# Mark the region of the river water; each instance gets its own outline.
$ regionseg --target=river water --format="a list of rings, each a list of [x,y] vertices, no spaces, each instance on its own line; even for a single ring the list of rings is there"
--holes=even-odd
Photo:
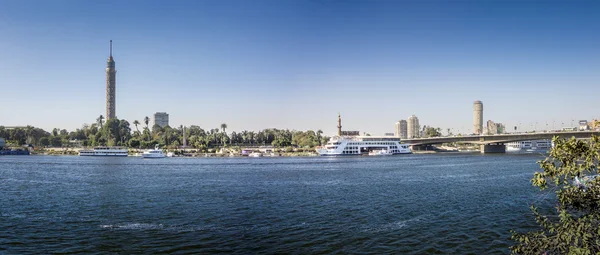
[[[119,254],[349,254],[508,254],[511,243],[509,230],[525,231],[536,225],[528,207],[533,203],[550,203],[552,197],[547,193],[541,193],[528,182],[535,171],[539,171],[536,161],[544,158],[538,154],[520,155],[437,154],[382,157],[304,158],[168,158],[162,159],[77,157],[61,156],[0,156],[0,254],[29,254],[52,253]]]

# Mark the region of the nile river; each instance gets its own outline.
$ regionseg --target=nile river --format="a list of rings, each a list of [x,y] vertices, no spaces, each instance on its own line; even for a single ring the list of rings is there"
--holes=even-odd
[[[544,158],[540,155],[437,154],[433,155],[404,155],[388,157],[298,158],[168,158],[164,159],[71,157],[65,156],[0,156],[0,254],[76,253],[95,254],[216,254],[353,254],[508,254],[511,243],[509,230],[531,229],[535,223],[528,208],[531,203],[549,203],[551,198],[532,187],[529,181],[538,168],[536,161]]]

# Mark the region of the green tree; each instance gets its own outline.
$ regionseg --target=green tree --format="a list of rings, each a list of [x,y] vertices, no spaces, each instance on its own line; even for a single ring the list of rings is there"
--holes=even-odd
[[[62,139],[60,137],[56,136],[52,136],[50,140],[50,144],[54,147],[61,147],[62,145]]]
[[[317,139],[320,147],[322,144],[322,136],[323,132],[320,128],[319,131],[318,129],[316,133],[317,137]]]
[[[149,125],[150,119],[147,115],[144,119],[144,122],[146,126],[146,130],[147,130],[149,135],[150,132]],[[148,134],[147,138],[149,141],[150,137]]]
[[[99,125],[101,129],[103,126],[103,122],[104,118],[103,115],[100,115],[97,119],[97,122]]]
[[[426,127],[425,130],[425,136],[428,137],[437,137],[441,136],[441,130],[440,128]]]
[[[555,137],[553,141],[555,145],[546,159],[538,162],[543,172],[536,172],[531,182],[542,190],[548,189],[555,190],[558,202],[555,208],[549,211],[549,215],[543,215],[534,204],[531,208],[536,220],[541,227],[537,230],[526,233],[519,233],[512,231],[512,239],[518,243],[511,247],[512,254],[600,254],[600,178],[595,178],[598,173],[598,163],[600,159],[600,139],[594,135],[589,142],[574,139],[566,140]]]
[[[47,137],[42,137],[39,142],[41,142],[39,143],[43,146],[47,146],[50,145],[50,139]]]
[[[133,124],[134,124],[137,131],[139,133],[138,125],[140,125],[140,122],[138,120],[134,120]]]
[[[129,146],[133,148],[136,148],[140,146],[140,141],[134,138],[132,139],[130,139],[129,142]]]
[[[220,126],[222,130],[223,133],[225,133],[227,128],[227,124],[226,123],[222,123]]]

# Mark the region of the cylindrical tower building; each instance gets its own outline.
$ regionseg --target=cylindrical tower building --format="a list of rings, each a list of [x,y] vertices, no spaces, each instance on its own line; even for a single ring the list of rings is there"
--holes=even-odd
[[[483,105],[481,101],[478,100],[474,102],[473,107],[473,123],[474,127],[473,132],[477,135],[481,135],[483,132]]]
[[[409,139],[414,138],[418,138],[419,136],[419,122],[418,118],[414,115],[413,115],[409,117],[407,121],[407,135]]]

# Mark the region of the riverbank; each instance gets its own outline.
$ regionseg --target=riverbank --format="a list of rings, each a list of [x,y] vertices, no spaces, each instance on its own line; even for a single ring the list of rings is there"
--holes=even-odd
[[[227,148],[220,149],[211,149],[210,152],[204,152],[194,149],[183,149],[165,150],[165,153],[172,152],[175,157],[187,157],[191,158],[202,157],[248,157],[248,155],[241,152],[243,151]],[[310,157],[319,156],[314,150],[308,149],[300,149],[295,151],[283,148],[275,148],[272,152],[262,153],[261,157]],[[74,156],[79,155],[79,151],[83,148],[42,148],[42,149],[31,150],[31,155],[54,155],[58,156],[63,155],[69,155]],[[414,154],[425,154],[448,153],[473,153],[479,151],[471,150],[459,150],[437,149],[438,150],[416,151],[411,152]],[[134,157],[141,156],[144,150],[142,149],[129,149],[128,155]]]
[[[241,152],[229,151],[207,152],[201,152],[198,150],[187,149],[185,150],[165,150],[165,152],[172,152],[175,157],[247,157],[247,155],[243,155]],[[30,155],[56,155],[54,156],[69,155],[74,156],[79,155],[79,151],[83,149],[79,148],[44,148],[42,149],[32,150]],[[312,152],[303,150],[305,151],[279,152],[267,153],[261,155],[264,157],[303,157],[318,156],[317,152]],[[128,155],[134,157],[141,156],[144,150],[138,149],[130,149]]]

